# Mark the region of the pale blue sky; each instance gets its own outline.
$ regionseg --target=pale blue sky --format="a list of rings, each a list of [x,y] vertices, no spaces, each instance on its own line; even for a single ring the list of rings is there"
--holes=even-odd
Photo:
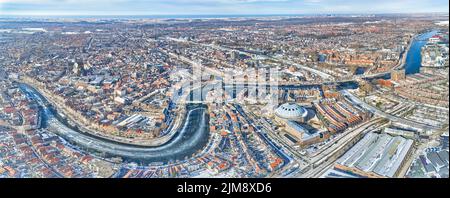
[[[336,13],[404,13],[427,12],[448,12],[448,0],[0,0],[0,15],[215,15],[233,15],[283,14],[313,14]]]

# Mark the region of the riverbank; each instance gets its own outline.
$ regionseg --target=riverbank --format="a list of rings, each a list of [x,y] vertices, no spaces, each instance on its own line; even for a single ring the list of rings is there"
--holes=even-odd
[[[427,40],[438,32],[437,30],[429,30],[416,36],[414,38],[412,41],[411,46],[406,56],[406,61],[403,68],[405,69],[405,72],[408,76],[408,74],[412,74],[419,73],[422,65],[422,55],[421,50],[423,46],[427,43],[426,39]]]
[[[399,62],[396,66],[394,66],[393,70],[399,69],[403,69],[406,63],[406,59],[409,52],[413,43],[415,38],[417,35],[415,36],[410,40],[408,45],[406,49],[402,51],[401,56],[401,58]]]

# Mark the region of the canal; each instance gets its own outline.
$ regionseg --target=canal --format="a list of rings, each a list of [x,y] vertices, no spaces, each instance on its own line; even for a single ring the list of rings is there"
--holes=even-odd
[[[406,60],[404,65],[406,74],[412,74],[419,73],[420,71],[421,63],[422,59],[421,54],[421,48],[427,43],[428,39],[434,35],[439,31],[436,30],[431,30],[433,31],[428,31],[425,33],[419,35],[413,39],[410,49],[407,54]]]
[[[141,164],[146,164],[154,162],[161,162],[166,163],[189,158],[201,150],[207,145],[209,138],[209,115],[207,112],[207,106],[203,104],[189,104],[185,106],[187,111],[184,122],[172,139],[163,145],[156,147],[150,147],[136,146],[107,140],[91,135],[82,132],[73,128],[57,118],[56,112],[48,106],[44,106],[47,102],[43,96],[33,88],[21,83],[20,87],[28,96],[35,99],[41,105],[41,116],[43,116],[43,121],[42,126],[52,129],[52,132],[63,138],[70,143],[86,151],[96,153],[104,157],[121,157],[124,161],[131,162],[135,162]]]

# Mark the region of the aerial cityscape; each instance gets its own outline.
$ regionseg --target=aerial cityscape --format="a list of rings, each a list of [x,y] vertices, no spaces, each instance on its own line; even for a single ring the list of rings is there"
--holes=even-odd
[[[187,6],[188,1],[174,0],[181,8],[154,0],[150,15],[143,7],[152,5],[140,1],[118,13],[121,4],[100,6],[96,4],[74,8],[76,0],[63,3],[50,0],[38,5],[26,0],[12,1],[0,1],[0,178],[449,178],[449,26],[448,1],[418,1],[417,7],[395,8],[383,10],[383,6],[363,5],[354,1],[347,1],[354,8],[337,10],[316,5],[327,1],[260,0],[224,2],[220,0],[193,1],[196,6]],[[260,13],[229,11],[234,6],[238,9],[259,9]],[[394,4],[383,0],[386,8]],[[305,8],[297,13],[295,6]],[[337,1],[328,1],[331,7]]]

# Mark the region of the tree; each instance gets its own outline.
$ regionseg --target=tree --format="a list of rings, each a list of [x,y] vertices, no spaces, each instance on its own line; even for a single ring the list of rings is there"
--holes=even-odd
[[[376,105],[377,108],[381,108],[381,105],[384,103],[380,102],[377,102]]]
[[[364,90],[365,95],[366,95],[371,92],[373,91],[373,87],[372,84],[369,83],[369,82],[366,82],[362,83],[362,84],[360,88],[363,92]]]

